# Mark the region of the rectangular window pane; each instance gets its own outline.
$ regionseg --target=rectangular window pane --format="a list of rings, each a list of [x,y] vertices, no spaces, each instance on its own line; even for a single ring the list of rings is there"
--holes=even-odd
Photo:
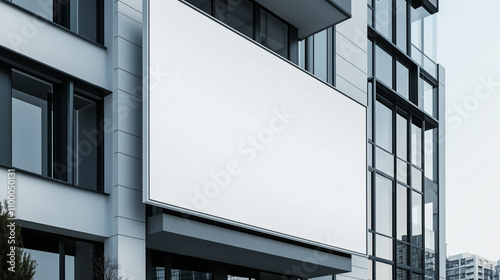
[[[396,66],[397,64],[397,73],[396,88],[397,92],[403,96],[408,99],[409,97],[409,69],[398,61],[397,60]]]
[[[370,40],[368,40],[368,52],[367,50],[368,58],[368,77],[372,77],[373,75],[373,60],[372,62],[373,56],[373,42]]]
[[[306,41],[305,39],[303,40],[298,41],[298,66],[303,69],[305,69],[305,59],[306,55],[305,50],[305,41]]]
[[[368,25],[373,27],[373,10],[370,8],[368,8],[367,11],[367,19]]]
[[[261,27],[261,44],[277,53],[282,56],[286,58],[288,57],[288,26],[283,22],[277,18],[265,11],[261,10],[260,29]]]
[[[407,162],[397,159],[397,179],[402,182],[406,184],[408,183],[408,166]]]
[[[381,48],[378,46],[376,46],[376,66],[375,73],[377,78],[382,82],[388,86],[389,88],[393,88],[392,71],[393,60],[391,55],[390,55]]]
[[[75,145],[73,158],[75,159],[76,163],[75,184],[88,189],[97,190],[98,188],[98,174],[97,170],[98,166],[98,159],[99,147],[102,143],[103,139],[102,131],[98,129],[97,110],[97,106],[96,102],[90,100],[80,96],[76,95],[74,97],[74,115]]]
[[[378,31],[392,42],[392,0],[377,0],[375,4],[375,26]]]
[[[77,33],[90,40],[96,42],[99,40],[98,27],[99,26],[98,22],[100,18],[98,5],[101,4],[101,0],[78,0],[78,13],[77,17],[78,23],[78,29]]]
[[[408,258],[410,250],[410,245],[407,244],[407,243],[396,240],[397,248],[396,255],[398,264],[402,264],[407,265],[408,263]]]
[[[94,250],[95,252],[94,244],[86,242],[78,241],[70,239],[64,239],[65,259],[65,271],[66,279],[72,280],[77,279],[92,279],[92,266],[94,259]]]
[[[413,191],[412,194],[412,243],[418,246],[422,246],[422,195],[418,193]]]
[[[422,39],[421,41],[422,33],[422,28],[421,11],[425,9],[421,7],[417,9],[411,8],[411,42],[414,46],[420,50],[422,50]]]
[[[381,171],[392,177],[394,176],[394,156],[381,149],[378,147],[376,147],[376,163],[375,167]]]
[[[422,171],[412,166],[411,169],[412,170],[411,177],[411,187],[419,191],[422,191]]]
[[[437,233],[438,229],[438,184],[430,181],[427,181],[425,185],[425,194],[424,192],[425,204],[424,211],[426,235],[425,240],[425,246],[429,251],[433,252],[437,252],[438,248],[436,242],[438,239]]]
[[[397,20],[396,29],[396,42],[398,47],[405,53],[406,53],[407,36],[407,1],[405,0],[396,0],[396,22]]]
[[[324,30],[314,35],[314,75],[326,82],[327,79],[327,64],[328,60],[327,45],[327,30]]]
[[[377,101],[375,111],[376,109],[375,132],[376,136],[375,143],[386,150],[392,152],[392,110],[383,104]]]
[[[414,122],[411,126],[411,147],[412,163],[419,167],[422,167],[422,134],[421,123],[418,121],[414,120]]]
[[[33,280],[59,279],[59,254],[57,253],[41,251],[30,249],[23,249],[31,255],[31,259],[35,260],[37,264],[35,274]]]
[[[392,273],[392,267],[391,265],[379,262],[376,262],[376,264],[375,268],[376,272],[375,275],[376,275],[375,279],[393,280]]]
[[[253,38],[253,2],[246,0],[241,0],[239,1],[228,1],[227,24],[250,38]]]
[[[424,111],[428,113],[430,115],[436,118],[437,118],[437,101],[436,88],[424,80],[423,83],[423,91],[424,107]]]
[[[393,250],[393,239],[389,238],[376,234],[376,256],[384,259],[391,260],[392,262],[393,256],[392,258]]]
[[[399,269],[398,267],[396,274],[396,279],[399,280],[409,280],[408,277],[408,272],[407,270]]]
[[[412,246],[412,250],[411,261],[412,259],[411,265],[418,268],[423,268],[423,251],[424,250],[413,247]],[[422,279],[420,274],[420,278],[416,278],[418,279]],[[412,279],[415,279],[415,278],[412,277]],[[417,274],[412,274],[415,275]]]
[[[54,10],[52,1],[43,1],[23,0],[12,0],[12,4],[13,3],[42,17],[50,21],[53,21],[53,12]]]
[[[407,231],[408,225],[407,221],[408,217],[408,189],[398,183],[397,188],[397,199],[396,204],[397,210],[396,215],[397,213],[397,239],[405,241],[409,241],[408,238],[408,233]]]
[[[392,182],[389,180],[379,175],[376,175],[375,188],[375,207],[376,231],[385,235],[392,236],[392,214],[393,210],[392,195]]]
[[[397,156],[402,159],[407,161],[407,154],[408,152],[407,147],[408,124],[407,119],[402,116],[398,113],[396,116],[396,126],[397,132],[396,130],[397,136],[396,142],[397,152]]]
[[[49,155],[50,130],[52,114],[50,101],[52,90],[52,85],[26,74],[16,71],[12,71],[12,166],[49,177]]]
[[[426,177],[432,180],[437,181],[437,174],[436,170],[437,164],[437,150],[436,135],[437,129],[431,129],[426,131],[425,132],[425,147],[424,151],[425,159],[425,177]]]
[[[208,14],[211,14],[211,0],[187,0],[187,2],[191,3],[191,4]]]

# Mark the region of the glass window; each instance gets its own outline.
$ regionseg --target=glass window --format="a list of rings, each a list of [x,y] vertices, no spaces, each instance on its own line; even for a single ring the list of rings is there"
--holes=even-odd
[[[70,239],[64,239],[65,261],[65,270],[66,280],[84,279],[92,279],[93,275],[93,266],[95,259],[94,253],[96,250],[93,243],[78,241]]]
[[[411,9],[411,43],[420,50],[422,50],[421,41],[422,43],[422,28],[421,13],[423,9],[425,8],[421,7],[416,9],[412,8]]]
[[[422,269],[423,267],[423,250],[418,248],[412,247],[412,254],[411,258],[412,262],[411,265],[418,268]],[[420,274],[420,278],[415,278],[418,279],[422,279]],[[412,279],[415,279],[413,276],[412,277]],[[413,275],[417,275],[417,274],[413,274]]]
[[[438,144],[436,139],[437,137],[437,129],[430,129],[425,131],[425,147],[424,151],[425,159],[425,177],[437,182],[437,160],[438,156],[437,151],[437,146]]]
[[[35,274],[33,280],[59,279],[59,255],[58,253],[42,251],[31,249],[25,249],[23,250],[30,254],[31,258],[36,261],[36,269]]]
[[[99,147],[102,145],[103,137],[102,131],[98,129],[98,123],[97,114],[98,110],[96,102],[90,100],[80,96],[76,95],[74,97],[74,134],[75,145],[73,157],[75,161],[75,184],[86,188],[95,190],[99,188],[98,183],[98,167]]]
[[[376,147],[376,163],[375,167],[379,170],[383,172],[392,177],[394,176],[394,156],[391,154],[383,150],[378,147]]]
[[[397,60],[396,67],[397,78],[396,83],[396,91],[403,96],[408,99],[409,97],[409,78],[410,74],[409,73],[409,69],[398,61]]]
[[[393,210],[392,195],[392,181],[383,177],[379,175],[376,175],[375,188],[375,207],[376,231],[380,233],[384,234],[388,236],[392,236],[392,214]]]
[[[77,7],[77,15],[73,17],[75,17],[77,21],[77,33],[86,38],[93,41],[97,42],[101,41],[100,35],[101,23],[101,16],[100,14],[103,8],[102,5],[103,5],[101,0],[75,0],[78,2]]]
[[[407,46],[406,48],[407,42],[407,1],[405,0],[396,0],[396,22],[397,20],[396,29],[396,44],[405,54],[406,52]]]
[[[214,11],[215,17],[223,22],[247,36],[253,39],[253,3],[247,0],[235,1],[219,0],[215,0],[214,5]]]
[[[407,221],[408,213],[408,189],[398,183],[397,188],[397,199],[396,204],[397,210],[396,215],[397,213],[397,234],[396,238],[404,241],[408,241],[408,230],[407,232],[408,225]]]
[[[397,263],[400,264],[408,265],[408,258],[410,250],[410,245],[407,244],[407,243],[396,240],[397,247],[396,254],[397,259]],[[405,238],[407,238],[406,235]]]
[[[375,271],[376,276],[375,279],[393,280],[392,273],[392,267],[391,265],[379,262],[376,262]]]
[[[211,14],[212,9],[211,4],[212,0],[185,0],[201,10],[208,14]]]
[[[407,135],[408,131],[407,126],[407,119],[399,114],[397,114],[396,117],[396,126],[397,132],[396,130],[397,135],[396,144],[397,152],[397,156],[403,160],[407,160],[407,152],[408,154],[407,145]]]
[[[392,0],[377,0],[375,4],[375,26],[378,31],[392,42]]]
[[[274,51],[280,55],[286,58],[288,57],[288,26],[283,22],[277,18],[265,11],[261,10],[260,29],[261,44]]]
[[[427,10],[423,9],[424,16],[423,19],[423,23],[424,27],[423,28],[424,32],[423,49],[424,53],[431,59],[435,61],[437,56],[437,43],[436,45],[437,37],[437,32],[436,23],[437,19],[436,14],[430,14]]]
[[[403,269],[399,269],[399,267],[396,272],[396,279],[399,280],[409,280],[408,275],[408,271]]]
[[[393,256],[392,258],[393,250],[393,240],[390,238],[376,234],[376,256],[384,259],[391,260],[392,262]]]
[[[253,38],[253,2],[247,0],[239,1],[228,1],[227,24],[242,33],[248,37]]]
[[[422,195],[414,191],[412,191],[412,243],[418,245],[418,246],[422,246]]]
[[[210,262],[202,260],[178,256],[172,257],[171,280],[212,280],[211,266]]]
[[[398,158],[397,161],[397,180],[398,180],[406,184],[408,183],[408,164],[404,161],[403,161]]]
[[[368,53],[367,51],[368,57],[368,77],[372,77],[373,75],[373,60],[372,62],[373,56],[373,42],[370,40],[368,40]]]
[[[367,19],[368,25],[373,27],[373,10],[370,8],[368,8],[367,11]]]
[[[385,84],[390,88],[392,88],[393,81],[392,78],[393,69],[392,66],[393,60],[391,55],[390,55],[381,48],[378,46],[376,46],[376,65],[375,74],[378,79]]]
[[[48,20],[58,24],[92,41],[102,44],[103,22],[103,0],[76,0],[54,1],[43,1],[21,0],[11,0],[11,2],[38,15]]]
[[[12,166],[38,174],[49,176],[49,144],[51,139],[50,134],[51,121],[52,117],[51,105],[52,85],[29,75],[13,70],[12,73]]]
[[[431,182],[425,183],[425,191],[424,195],[425,199],[425,206],[424,208],[426,236],[425,243],[425,247],[429,250],[433,252],[437,252],[437,244],[435,243],[437,239],[438,221],[438,184]]]
[[[53,19],[53,12],[54,10],[52,1],[44,1],[22,0],[12,0],[12,4],[13,3],[38,15],[50,21],[54,20]]]
[[[151,254],[151,279],[154,280],[166,280],[166,256],[165,254],[160,252],[152,251]]]
[[[386,150],[392,152],[392,130],[393,132],[392,125],[392,110],[383,104],[377,101],[375,111],[376,109],[375,122],[375,143]]]
[[[419,191],[422,191],[422,171],[421,171],[413,166],[411,168],[412,173],[411,174],[411,187]]]
[[[437,118],[437,99],[436,88],[431,85],[427,81],[423,80],[423,99],[424,105],[423,107],[425,112],[434,117]]]
[[[414,120],[411,126],[411,147],[412,163],[419,167],[422,167],[422,135],[421,122],[416,120]]]
[[[327,49],[327,30],[324,30],[314,35],[314,72],[313,70],[314,75],[323,80],[323,81],[327,81],[328,54]]]
[[[305,47],[306,43],[306,39],[305,39],[298,41],[298,66],[303,69],[305,69],[306,53]]]

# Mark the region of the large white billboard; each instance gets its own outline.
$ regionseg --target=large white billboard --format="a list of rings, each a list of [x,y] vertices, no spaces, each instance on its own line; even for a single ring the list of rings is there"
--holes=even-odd
[[[281,58],[179,0],[150,0],[146,15],[145,61],[144,132],[144,201],[151,204],[319,246],[366,254],[366,108]]]

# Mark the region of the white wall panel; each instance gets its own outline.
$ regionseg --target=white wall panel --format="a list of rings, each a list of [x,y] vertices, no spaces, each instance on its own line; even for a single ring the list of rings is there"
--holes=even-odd
[[[235,33],[177,0],[151,0],[149,4],[149,63],[147,71],[149,91],[145,98],[144,123],[147,155],[146,166],[150,175],[145,178],[144,201],[162,206],[327,247],[334,247],[365,254],[366,247],[366,108],[251,41]]]

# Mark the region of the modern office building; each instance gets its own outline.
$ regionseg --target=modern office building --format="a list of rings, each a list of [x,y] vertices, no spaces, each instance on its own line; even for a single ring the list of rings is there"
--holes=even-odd
[[[446,279],[445,268],[444,89],[444,68],[436,63],[436,26],[437,0],[160,0],[16,0],[0,2],[0,179],[15,173],[15,192],[0,191],[0,199],[9,198],[22,232],[24,247],[38,263],[35,279],[91,279],[98,259],[118,262],[121,275],[134,279],[199,280],[350,279],[391,280]]]
[[[461,279],[474,280],[498,280],[500,275],[500,266],[498,265],[500,261],[496,262],[483,258],[479,256],[467,253],[450,256],[447,258],[446,267],[446,280],[457,280]]]

